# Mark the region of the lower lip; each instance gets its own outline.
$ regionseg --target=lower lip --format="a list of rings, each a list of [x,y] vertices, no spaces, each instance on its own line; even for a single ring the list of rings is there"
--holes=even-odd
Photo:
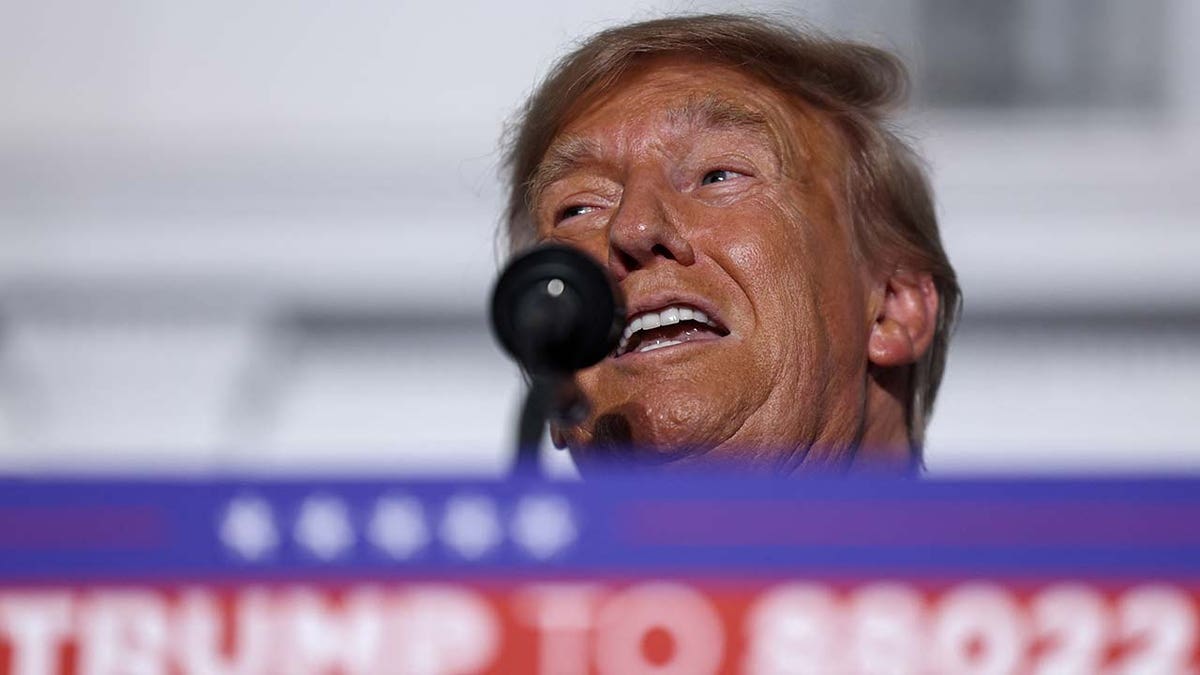
[[[726,339],[731,336],[713,336],[692,339],[644,351],[631,351],[616,357],[609,357],[619,363],[637,362],[646,359],[651,359],[663,356],[676,355],[685,353],[689,348],[713,344]]]

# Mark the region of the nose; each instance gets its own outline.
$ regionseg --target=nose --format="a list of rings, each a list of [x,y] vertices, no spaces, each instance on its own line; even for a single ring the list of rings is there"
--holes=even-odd
[[[669,195],[663,193],[664,188],[649,183],[633,184],[627,184],[618,208],[609,221],[609,269],[619,281],[634,272],[669,260],[688,267],[695,262],[695,253],[683,230],[677,212],[668,204]]]

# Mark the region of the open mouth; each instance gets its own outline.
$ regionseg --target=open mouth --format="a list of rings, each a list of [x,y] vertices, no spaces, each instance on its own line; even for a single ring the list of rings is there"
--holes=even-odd
[[[692,342],[712,340],[727,336],[730,332],[714,318],[694,307],[682,304],[676,304],[634,315],[628,323],[614,355],[618,358],[627,354],[642,353]]]

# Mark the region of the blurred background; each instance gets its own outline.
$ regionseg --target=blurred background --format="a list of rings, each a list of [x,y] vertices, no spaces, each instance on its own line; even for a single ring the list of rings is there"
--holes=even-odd
[[[0,471],[195,470],[461,472],[498,476],[506,466],[520,383],[488,333],[484,304],[498,261],[493,233],[500,210],[497,137],[536,80],[573,41],[614,23],[672,12],[738,9],[726,3],[614,1],[589,5],[533,1],[454,3],[209,0],[195,3],[42,1],[0,7]],[[741,5],[742,9],[785,13],[833,32],[895,48],[911,63],[917,89],[906,126],[931,166],[946,244],[966,292],[966,308],[927,443],[929,473],[1061,471],[1195,471],[1200,469],[1200,228],[1200,4],[1190,0],[801,0]],[[571,473],[564,454],[551,452],[557,471]]]

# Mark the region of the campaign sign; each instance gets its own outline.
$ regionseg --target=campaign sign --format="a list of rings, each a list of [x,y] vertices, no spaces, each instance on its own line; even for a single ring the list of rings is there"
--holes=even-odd
[[[840,674],[1195,674],[1200,668],[1200,480],[1016,481],[781,481],[641,478],[576,483],[250,480],[0,480],[0,673],[159,674],[397,674],[486,673],[615,674],[791,673]]]

